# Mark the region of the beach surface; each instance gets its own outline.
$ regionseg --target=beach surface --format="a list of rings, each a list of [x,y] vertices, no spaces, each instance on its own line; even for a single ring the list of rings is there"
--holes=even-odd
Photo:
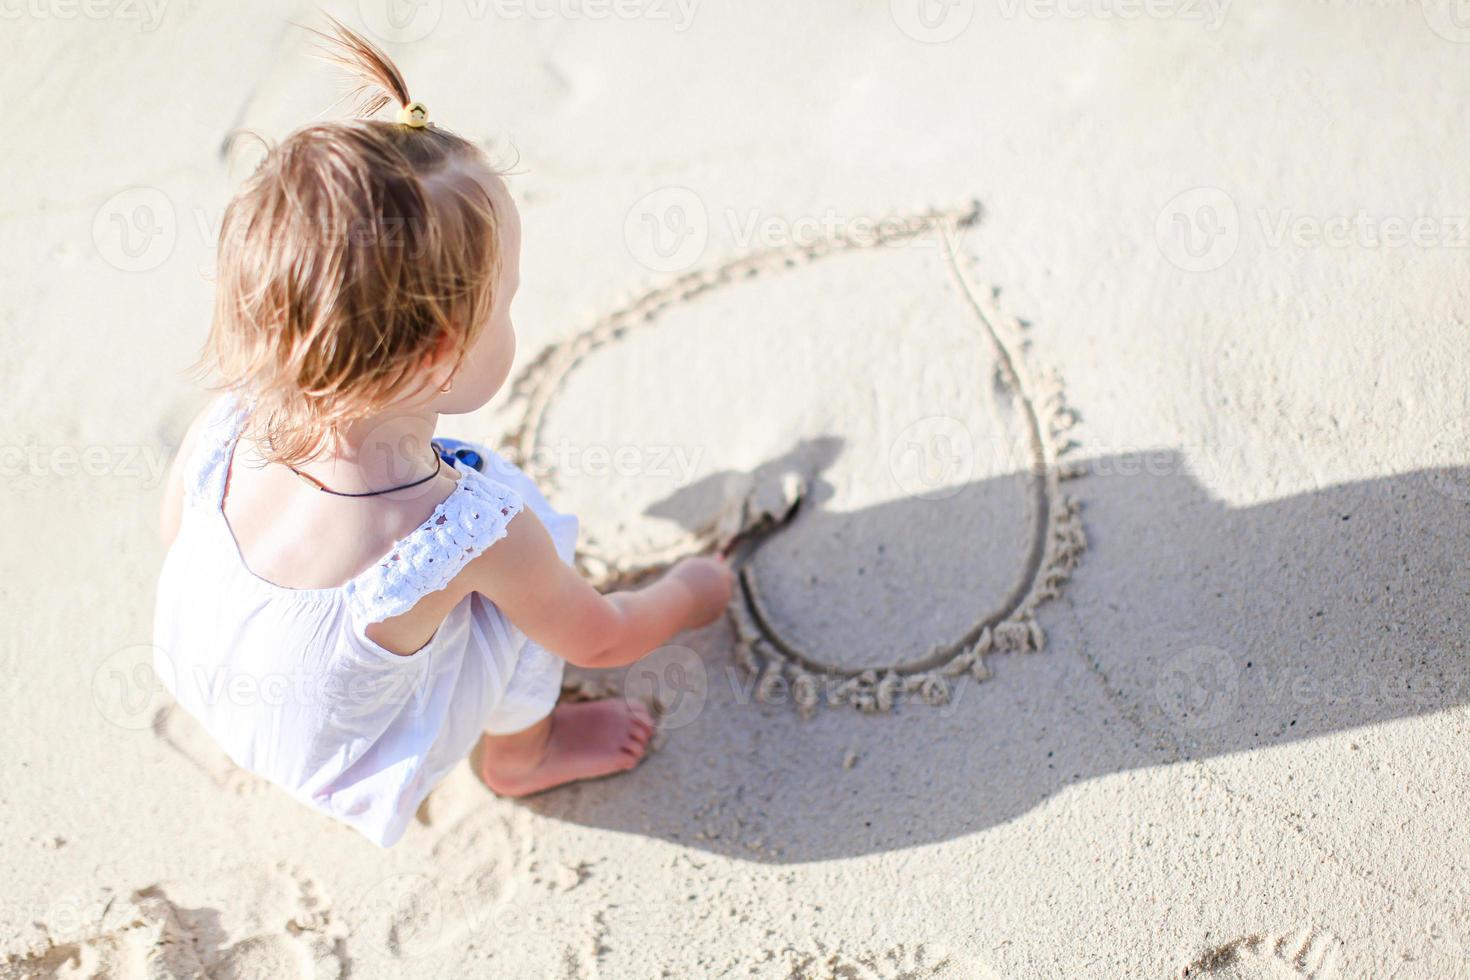
[[[208,398],[186,375],[208,327],[218,221],[252,154],[234,130],[277,138],[330,110],[340,84],[293,23],[320,23],[315,5],[34,2],[3,10],[0,79],[12,99],[1,230],[0,593],[0,738],[0,977],[462,977],[1441,978],[1470,975],[1470,676],[1465,621],[1470,432],[1466,310],[1470,308],[1470,29],[1453,3],[967,0],[846,4],[374,0],[325,7],[383,42],[436,122],[486,144],[505,168],[525,226],[515,381],[482,413],[444,420],[443,432],[504,448],[582,523],[585,568],[610,581],[705,547],[765,514],[790,520],[742,549],[745,577],[730,619],[679,639],[628,672],[576,678],[581,688],[657,699],[666,712],[655,750],[635,772],[518,802],[493,798],[463,766],[432,794],[402,841],[386,852],[233,766],[149,673],[161,482],[185,428]]]

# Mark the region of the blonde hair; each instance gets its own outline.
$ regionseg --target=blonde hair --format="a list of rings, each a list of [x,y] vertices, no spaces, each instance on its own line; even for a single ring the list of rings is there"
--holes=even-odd
[[[228,206],[221,225],[215,313],[200,367],[218,376],[218,387],[239,392],[252,402],[248,431],[267,460],[291,464],[312,459],[342,427],[422,388],[428,366],[449,351],[456,367],[491,313],[500,262],[499,220],[483,178],[495,172],[477,146],[441,128],[359,118],[304,126],[272,149]],[[319,33],[326,56],[359,81],[357,115],[370,116],[391,103],[407,108],[412,101],[402,75],[383,51],[333,19],[330,33]]]

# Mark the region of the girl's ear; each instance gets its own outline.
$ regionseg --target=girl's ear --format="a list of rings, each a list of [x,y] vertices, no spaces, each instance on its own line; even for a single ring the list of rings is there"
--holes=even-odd
[[[438,336],[431,354],[432,360],[437,364],[447,362],[454,358],[456,345],[451,333],[445,330]]]
[[[443,370],[453,366],[456,353],[456,345],[453,337],[445,330],[434,342],[434,347],[429,348],[429,353],[423,356],[423,366],[430,370]]]
[[[446,331],[440,334],[434,345],[425,356],[424,365],[435,387],[439,388],[441,392],[447,392],[452,384],[453,374],[458,365],[457,347],[450,333]]]

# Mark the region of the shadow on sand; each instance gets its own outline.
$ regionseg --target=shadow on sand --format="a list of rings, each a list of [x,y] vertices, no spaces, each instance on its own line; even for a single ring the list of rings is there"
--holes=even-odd
[[[1050,640],[1044,653],[992,655],[993,679],[961,682],[943,708],[906,702],[890,715],[863,715],[849,707],[824,708],[806,721],[791,706],[755,703],[751,683],[731,662],[731,630],[723,623],[683,641],[704,657],[704,704],[639,770],[625,778],[570,787],[525,804],[553,819],[653,836],[749,860],[781,863],[847,857],[932,843],[984,830],[1024,814],[1073,784],[1119,773],[1277,746],[1450,708],[1470,700],[1470,670],[1458,642],[1470,470],[1428,470],[1339,485],[1249,506],[1231,507],[1203,491],[1180,452],[1094,458],[1090,475],[1068,485],[1082,501],[1091,546],[1063,596],[1040,610]],[[824,510],[818,494],[800,516],[851,542],[927,524],[945,503],[907,498],[848,515]],[[969,485],[967,494],[1015,493],[1013,478]],[[941,536],[928,543],[935,550],[964,547],[964,541]]]

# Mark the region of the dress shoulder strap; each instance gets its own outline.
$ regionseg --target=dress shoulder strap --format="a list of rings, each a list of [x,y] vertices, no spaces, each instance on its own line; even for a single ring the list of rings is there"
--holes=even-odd
[[[522,510],[523,500],[516,491],[466,466],[460,466],[460,481],[424,524],[399,541],[383,558],[345,585],[351,611],[361,626],[404,614],[425,596],[448,586],[467,564],[506,535],[509,523]]]
[[[231,393],[226,393],[218,398],[210,408],[198,434],[191,458],[187,464],[184,476],[186,494],[190,500],[210,506],[218,506],[222,501],[230,464],[247,412],[239,398]]]

